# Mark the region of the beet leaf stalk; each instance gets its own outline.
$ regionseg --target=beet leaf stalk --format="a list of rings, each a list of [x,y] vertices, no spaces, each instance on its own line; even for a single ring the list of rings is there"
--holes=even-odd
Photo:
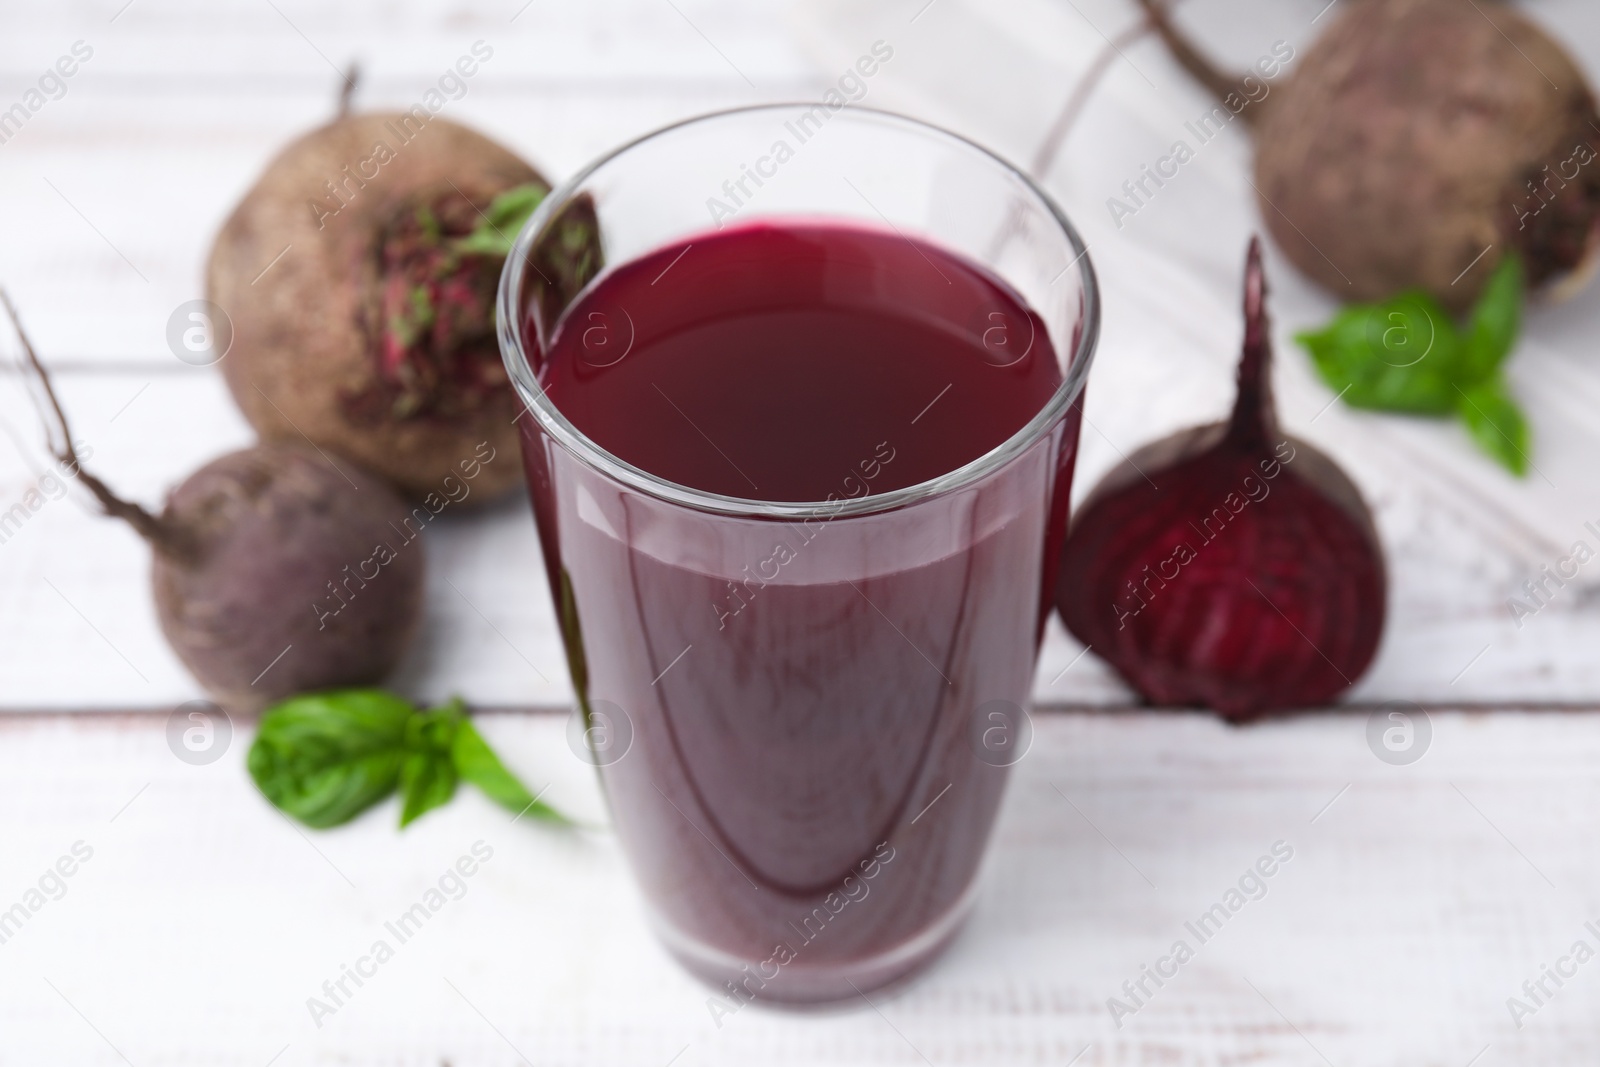
[[[193,540],[179,527],[153,514],[140,505],[117,496],[101,479],[82,467],[77,453],[68,419],[57,395],[50,375],[39,358],[23,326],[18,312],[5,289],[0,287],[0,299],[23,349],[25,377],[30,375],[46,399],[42,404],[31,390],[29,395],[45,428],[46,448],[52,457],[69,475],[74,476],[91,492],[106,515],[125,521],[155,549],[176,558],[191,557],[194,550]]]

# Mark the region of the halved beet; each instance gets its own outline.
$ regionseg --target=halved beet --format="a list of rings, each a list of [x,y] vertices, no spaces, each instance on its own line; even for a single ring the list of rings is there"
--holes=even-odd
[[[1246,330],[1235,406],[1229,421],[1185,430],[1136,451],[1101,482],[1078,509],[1064,549],[1055,602],[1068,629],[1106,661],[1145,699],[1157,705],[1206,706],[1234,721],[1274,711],[1326,705],[1366,670],[1378,646],[1385,620],[1386,580],[1384,560],[1371,515],[1354,483],[1325,455],[1280,430],[1270,389],[1270,346],[1259,244],[1252,240],[1246,278]]]

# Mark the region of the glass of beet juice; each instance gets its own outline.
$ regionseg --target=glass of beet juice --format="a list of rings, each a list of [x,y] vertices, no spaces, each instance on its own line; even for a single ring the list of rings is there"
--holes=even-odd
[[[1080,238],[1049,198],[1015,168],[967,140],[928,125],[866,108],[782,105],[723,112],[669,127],[605,156],[548,197],[519,236],[502,280],[498,317],[506,367],[528,409],[519,419],[535,518],[577,697],[616,827],[660,936],[684,965],[719,989],[729,1012],[746,1001],[815,1002],[852,997],[910,973],[938,953],[969,909],[1020,731],[1065,525],[1082,396],[1099,322],[1095,281]]]

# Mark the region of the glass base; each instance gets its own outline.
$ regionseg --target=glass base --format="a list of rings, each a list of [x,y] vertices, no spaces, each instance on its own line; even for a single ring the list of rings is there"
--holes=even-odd
[[[692,974],[722,996],[725,1006],[712,999],[714,1015],[723,1010],[730,1015],[749,1003],[795,1008],[841,1005],[911,977],[931,962],[949,945],[972,910],[982,880],[977,877],[953,906],[918,935],[871,956],[849,961],[807,966],[802,956],[780,966],[774,976],[762,978],[754,961],[742,959],[687,937],[657,916],[653,926],[668,951]]]

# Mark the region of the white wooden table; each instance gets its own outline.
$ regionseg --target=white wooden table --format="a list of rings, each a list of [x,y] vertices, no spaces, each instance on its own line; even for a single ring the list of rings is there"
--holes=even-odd
[[[638,1063],[1420,1064],[1591,1063],[1600,1045],[1600,962],[1586,963],[1517,1027],[1506,1004],[1581,939],[1600,951],[1600,794],[1600,569],[1588,570],[1518,629],[1505,601],[1599,520],[1600,288],[1533,314],[1510,375],[1536,429],[1535,474],[1517,483],[1474,455],[1459,429],[1332,408],[1288,334],[1327,317],[1334,304],[1272,256],[1284,422],[1337,456],[1373,502],[1392,568],[1392,612],[1378,661],[1339,711],[1235,730],[1198,715],[1139,712],[1110,672],[1054,626],[1039,671],[1035,747],[1016,769],[977,913],[950,953],[924,978],[867,1006],[803,1016],[753,1009],[715,1026],[702,990],[671,964],[646,933],[621,855],[605,833],[570,839],[519,825],[470,795],[397,835],[392,807],[333,833],[299,832],[259,800],[241,766],[251,727],[240,722],[226,758],[199,768],[174,759],[163,737],[169,711],[200,693],[162,643],[148,602],[145,548],[74,495],[43,505],[0,549],[0,909],[11,907],[78,841],[93,854],[0,950],[0,1064]],[[479,38],[496,52],[448,115],[487,131],[560,178],[608,147],[673,119],[742,102],[817,97],[876,39],[895,47],[864,101],[944,122],[1025,161],[1084,65],[1134,15],[1127,0],[834,0],[800,6],[733,0],[476,0],[315,3],[310,0],[79,0],[0,11],[0,110],[80,40],[94,55],[0,150],[0,278],[21,308],[103,476],[150,503],[204,460],[251,439],[214,370],[180,364],[164,345],[167,315],[199,292],[210,235],[271,152],[330,112],[337,65],[361,60],[363,106],[406,105]],[[1206,105],[1153,43],[1129,47],[1071,138],[1049,184],[1087,236],[1106,296],[1105,337],[1091,385],[1078,492],[1139,443],[1227,409],[1237,335],[1237,271],[1254,219],[1243,134],[1229,130],[1119,231],[1103,201]],[[485,708],[484,729],[513,765],[572,810],[603,817],[592,774],[563,740],[568,691],[525,499],[433,527],[426,631],[397,688],[424,699],[458,692]],[[478,839],[496,850],[466,894],[319,1029],[304,1002]],[[1254,900],[1118,1028],[1106,1005],[1279,840],[1295,854]],[[1303,48],[1325,0],[1192,0],[1184,14],[1220,55],[1245,64],[1281,38]],[[43,457],[14,371],[0,373],[0,512],[32,487]],[[1392,767],[1367,747],[1367,719],[1393,700],[1427,715],[1433,738],[1419,763]],[[1600,17],[1581,0],[1530,3],[1600,81]]]

